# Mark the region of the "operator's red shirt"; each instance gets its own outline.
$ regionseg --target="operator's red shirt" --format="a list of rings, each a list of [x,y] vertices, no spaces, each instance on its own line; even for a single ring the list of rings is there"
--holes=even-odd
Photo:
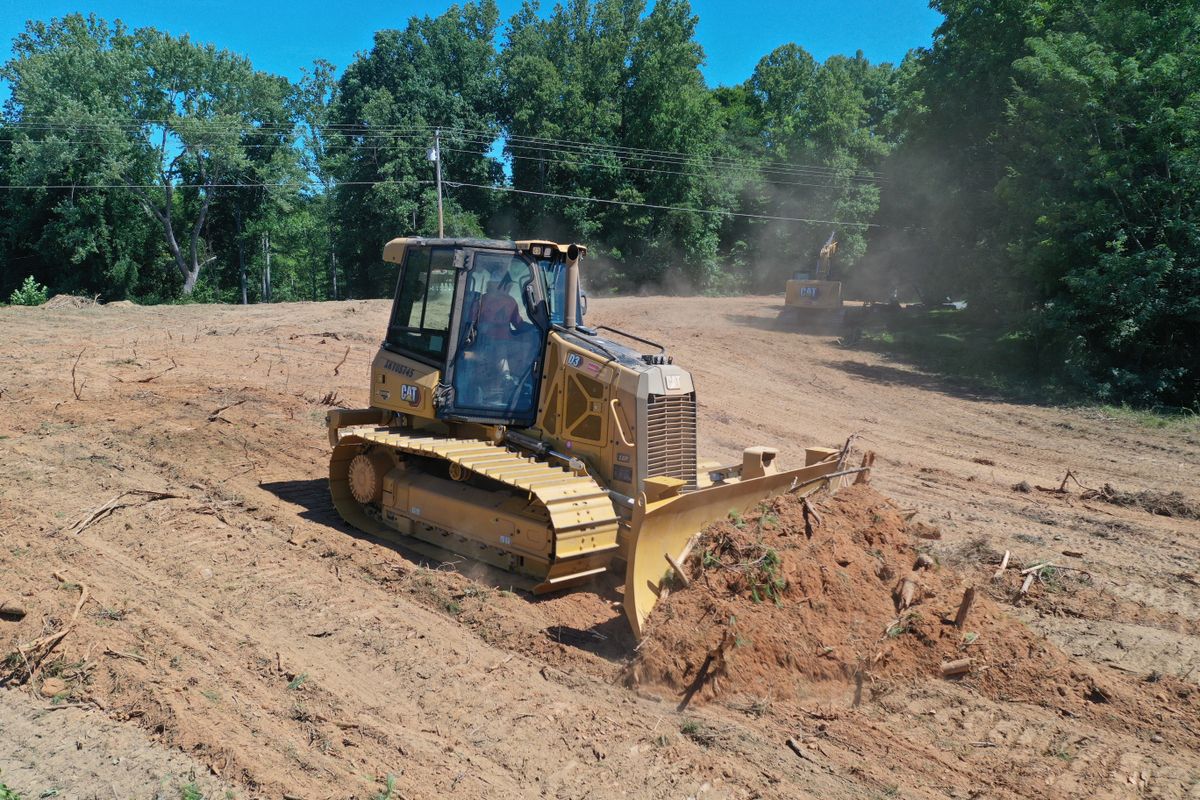
[[[511,338],[514,328],[519,327],[522,322],[515,299],[509,294],[501,290],[487,291],[481,300],[479,323],[480,334],[486,338],[499,339]]]

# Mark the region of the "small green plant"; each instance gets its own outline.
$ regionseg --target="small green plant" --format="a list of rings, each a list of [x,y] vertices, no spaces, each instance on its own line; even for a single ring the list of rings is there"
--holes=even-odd
[[[14,290],[10,296],[10,301],[13,305],[32,306],[38,306],[44,304],[48,298],[48,290],[46,286],[39,285],[32,276],[28,276],[20,288]],[[0,800],[4,800],[1,795]]]
[[[767,548],[757,564],[757,574],[751,584],[751,595],[753,602],[759,603],[768,598],[777,606],[782,606],[782,593],[786,588],[786,580],[781,573],[782,560],[777,552],[773,549]]]
[[[966,632],[963,636],[963,642],[964,646],[969,645],[975,642],[978,639],[979,633],[971,631],[973,632]]]
[[[0,800],[21,800],[20,795],[13,790],[9,789],[3,781],[0,781]]]
[[[921,615],[917,612],[910,612],[900,618],[887,628],[886,632],[887,638],[896,638],[904,634],[912,631],[917,623],[921,622]]]
[[[688,720],[683,723],[680,728],[680,732],[685,736],[703,747],[709,747],[718,741],[718,735],[717,731],[694,720]]]
[[[445,610],[451,614],[456,616],[462,613],[463,607],[457,602],[453,600],[447,600],[444,604]]]
[[[308,681],[309,677],[306,673],[302,673],[295,676],[287,685],[287,689],[292,691],[296,690],[302,686]]]
[[[1062,584],[1062,571],[1051,565],[1047,565],[1038,571],[1038,576],[1040,580],[1045,586],[1048,591],[1060,591],[1064,588]]]
[[[374,800],[391,800],[396,781],[394,775],[389,773],[385,779],[385,788],[372,799]]]
[[[745,528],[745,521],[741,513],[737,511],[731,511],[729,514],[729,518],[733,525],[739,529],[739,530]]]
[[[702,553],[701,562],[703,569],[711,569],[719,567],[721,563],[719,558],[710,550],[706,548]]]
[[[179,788],[180,800],[204,800],[203,795],[201,791],[195,782],[191,782]]]

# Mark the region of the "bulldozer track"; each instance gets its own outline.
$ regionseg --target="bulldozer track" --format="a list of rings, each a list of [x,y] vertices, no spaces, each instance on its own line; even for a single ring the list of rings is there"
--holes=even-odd
[[[617,550],[617,532],[619,519],[607,491],[588,475],[577,475],[565,469],[488,442],[432,435],[418,435],[387,427],[360,425],[338,430],[338,443],[331,460],[331,489],[335,505],[347,521],[359,528],[374,533],[390,532],[385,525],[366,512],[353,498],[345,481],[335,478],[339,466],[348,463],[364,444],[371,443],[391,448],[403,454],[439,459],[503,484],[536,500],[544,509],[554,534],[553,563],[603,555]],[[583,575],[569,571],[552,571],[548,581],[556,585]],[[588,575],[604,570],[588,568]]]

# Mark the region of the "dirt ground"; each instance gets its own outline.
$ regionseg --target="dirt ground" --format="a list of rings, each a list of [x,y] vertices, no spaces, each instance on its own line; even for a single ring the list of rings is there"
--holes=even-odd
[[[1200,501],[1200,425],[1153,428],[1094,410],[1018,405],[962,391],[932,376],[819,336],[774,329],[780,298],[593,299],[588,317],[662,342],[696,378],[701,404],[701,455],[734,462],[746,444],[776,444],[784,464],[799,464],[806,444],[839,445],[851,433],[878,456],[872,485],[942,538],[921,543],[1029,629],[1031,639],[1144,702],[1137,726],[1104,719],[1104,692],[1079,714],[1057,701],[1047,680],[1045,699],[912,673],[863,687],[834,674],[785,699],[765,687],[677,709],[679,697],[627,688],[622,678],[632,651],[612,583],[537,601],[469,568],[424,563],[402,549],[353,533],[337,520],[326,493],[326,404],[365,402],[367,368],[385,324],[388,304],[376,301],[239,307],[0,308],[0,601],[26,610],[21,622],[0,622],[1,675],[22,669],[16,647],[63,628],[80,612],[30,683],[0,691],[0,781],[27,798],[182,796],[295,798],[568,797],[839,798],[1200,797],[1200,721],[1193,716],[1200,672],[1200,522],[1082,498],[1079,485],[1052,494],[1069,468],[1085,486],[1173,490]],[[1048,561],[1069,567],[1016,601],[1013,581],[989,581],[1006,549],[1017,567]]]

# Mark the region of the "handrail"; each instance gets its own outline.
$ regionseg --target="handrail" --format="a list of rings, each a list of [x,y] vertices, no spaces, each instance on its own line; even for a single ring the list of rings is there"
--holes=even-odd
[[[632,447],[636,444],[628,438],[621,423],[621,416],[618,412],[617,407],[619,401],[615,397],[610,400],[610,409],[612,413],[616,429],[620,437],[622,444],[627,447]]]
[[[606,330],[633,340],[645,344],[658,348],[661,353],[665,354],[667,352],[666,347],[658,343],[607,325],[597,325],[596,330]]]

